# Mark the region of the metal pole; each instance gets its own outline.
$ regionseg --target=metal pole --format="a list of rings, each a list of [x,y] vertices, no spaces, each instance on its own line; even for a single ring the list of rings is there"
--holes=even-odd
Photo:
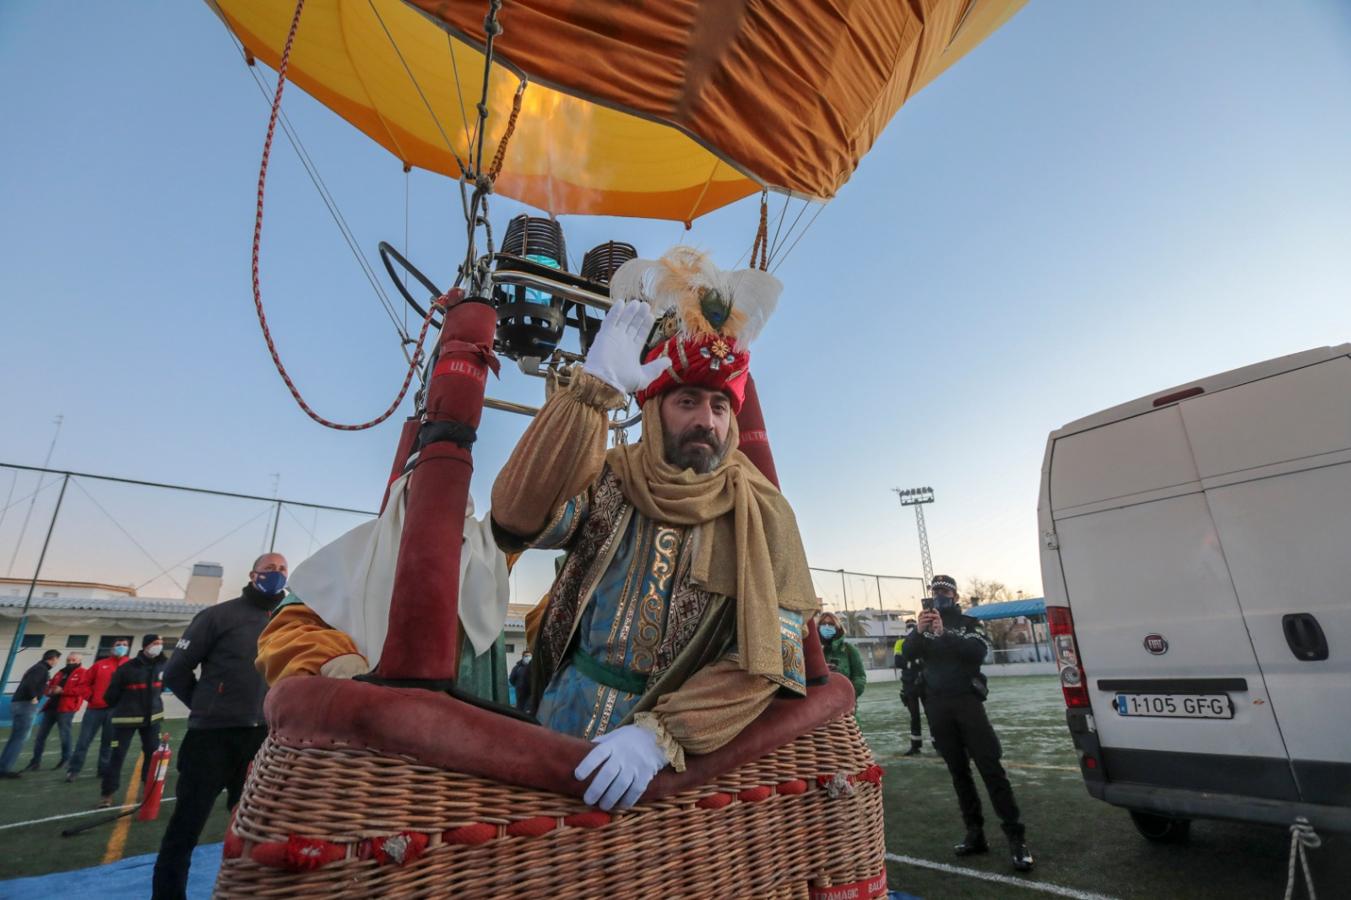
[[[7,576],[12,573],[13,568],[19,554],[30,518],[37,499],[37,494],[41,492],[43,476],[39,476],[38,488],[32,496],[22,524],[17,542],[6,573]],[[55,420],[56,430],[43,463],[43,469],[48,465],[53,454],[63,422],[64,416],[59,414]]]
[[[887,613],[882,595],[879,575],[874,575],[878,592],[879,604],[879,608],[882,614],[882,637],[887,638]]]
[[[839,572],[841,578],[843,601],[847,615],[850,611],[847,594],[847,586],[845,576],[845,570],[841,569]]]
[[[61,487],[33,575],[13,640],[9,649],[3,670],[0,674],[0,689],[7,693],[8,682],[17,653],[21,645],[26,628],[29,609],[41,571],[68,484],[71,475],[65,474]]]
[[[173,484],[94,474],[85,472],[61,470],[0,462],[0,468],[64,475],[95,480],[142,486],[172,489],[207,495],[261,501],[270,503],[280,499],[275,494],[271,497],[223,491]],[[379,512],[294,500],[282,500],[286,504],[301,507],[351,513],[375,517]]]
[[[933,571],[926,526],[921,504],[915,504],[915,510],[921,554],[922,570],[927,586],[932,584]]]
[[[276,509],[273,522],[271,539],[268,550],[269,553],[274,552],[280,515],[282,510],[282,503],[279,499],[276,503]]]

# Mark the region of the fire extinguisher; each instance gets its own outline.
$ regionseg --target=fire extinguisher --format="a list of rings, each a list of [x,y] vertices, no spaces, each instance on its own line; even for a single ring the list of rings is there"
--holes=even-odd
[[[137,821],[151,821],[157,819],[161,804],[164,787],[172,754],[169,745],[170,734],[162,732],[159,747],[152,755],[149,770],[149,783],[144,786],[144,799],[139,806],[63,830],[60,836],[71,837],[134,814]]]
[[[169,744],[170,737],[169,733],[162,733],[159,746],[152,756],[149,769],[151,781],[146,786],[144,799],[135,816],[138,821],[152,821],[158,817],[165,783],[172,754]]]

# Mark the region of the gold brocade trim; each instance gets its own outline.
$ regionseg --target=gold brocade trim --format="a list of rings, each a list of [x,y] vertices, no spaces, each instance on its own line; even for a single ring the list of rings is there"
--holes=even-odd
[[[634,643],[631,669],[641,672],[651,672],[655,666],[656,650],[660,643],[669,605],[677,552],[683,535],[681,529],[657,525],[652,541],[653,559],[645,582],[647,586],[639,605],[637,634]]]

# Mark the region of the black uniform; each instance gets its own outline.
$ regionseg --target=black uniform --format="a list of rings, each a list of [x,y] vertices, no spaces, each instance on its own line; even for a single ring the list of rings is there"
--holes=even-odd
[[[530,671],[531,663],[522,659],[515,664],[509,676],[509,684],[515,689],[515,708],[522,711],[528,712],[529,700]]]
[[[923,668],[923,658],[918,655],[908,655],[904,652],[912,642],[922,640],[917,630],[912,629],[905,635],[898,665],[901,670],[901,699],[909,714],[912,749],[917,752],[922,743],[922,734],[920,706],[924,693]]]
[[[220,792],[225,789],[231,809],[239,801],[248,767],[267,735],[263,706],[268,684],[255,667],[258,639],[281,595],[266,595],[250,584],[245,587],[240,597],[205,608],[190,622],[165,670],[165,683],[190,708],[189,727],[178,754],[175,808],[163,836],[154,871],[153,898],[185,898],[192,853]],[[193,673],[201,666],[201,678]]]
[[[111,797],[120,785],[121,771],[133,737],[139,732],[143,755],[141,771],[142,785],[146,784],[152,755],[158,747],[159,723],[164,718],[162,697],[164,654],[149,659],[143,651],[116,671],[105,693],[105,699],[112,712],[110,719],[114,729],[111,760],[102,775],[101,789],[103,797]]]
[[[963,615],[955,606],[940,611],[944,632],[939,638],[925,632],[904,643],[903,660],[922,660],[924,668],[924,706],[934,744],[949,768],[963,818],[969,833],[980,832],[984,825],[981,804],[969,766],[974,760],[1005,834],[1014,841],[1023,841],[1024,830],[1010,784],[1001,763],[1002,748],[984,709],[985,676],[979,671],[990,646],[978,621]]]

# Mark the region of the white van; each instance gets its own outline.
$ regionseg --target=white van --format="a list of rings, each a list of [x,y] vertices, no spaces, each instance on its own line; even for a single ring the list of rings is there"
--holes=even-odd
[[[1316,828],[1351,832],[1351,344],[1304,352],[1200,380],[1078,420],[1049,435],[1039,501],[1042,569],[1048,614],[1072,733],[1090,795],[1130,810],[1138,830],[1153,841],[1184,839],[1193,816],[1288,825],[1302,815]]]

